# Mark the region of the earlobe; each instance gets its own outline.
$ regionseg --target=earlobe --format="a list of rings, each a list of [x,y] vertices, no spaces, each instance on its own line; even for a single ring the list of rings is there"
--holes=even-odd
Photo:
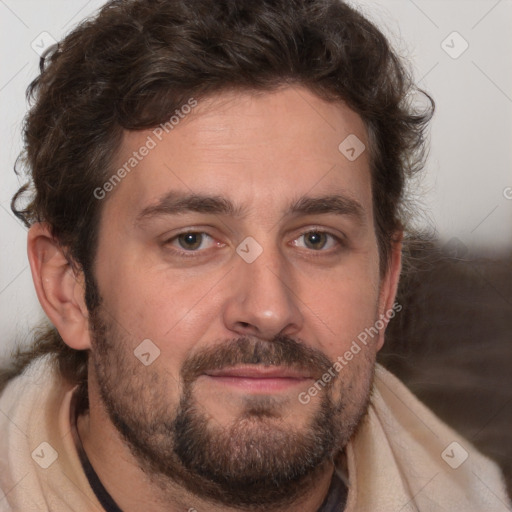
[[[385,331],[390,319],[400,310],[395,307],[395,302],[402,265],[402,248],[403,232],[399,231],[395,235],[392,240],[390,259],[386,274],[382,280],[379,299],[379,318],[385,323],[385,327],[380,331],[376,349],[381,350],[384,343]]]
[[[84,294],[83,276],[81,272],[77,273],[70,264],[62,248],[53,237],[47,224],[37,223],[30,228],[28,235],[28,256],[35,288],[39,301],[47,316],[56,328],[67,345],[77,350],[90,349],[90,341],[88,323],[88,313],[85,305]]]

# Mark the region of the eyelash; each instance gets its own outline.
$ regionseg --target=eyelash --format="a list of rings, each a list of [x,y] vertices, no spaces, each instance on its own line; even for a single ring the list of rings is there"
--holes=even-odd
[[[205,251],[207,251],[210,249],[202,250],[188,250],[171,248],[170,250],[174,253],[181,257],[199,257],[204,255]],[[195,231],[191,230],[192,231],[185,231],[178,234],[169,239],[164,242],[164,246],[170,246],[172,242],[177,240],[181,236],[189,234],[198,234],[205,235],[213,240],[216,240],[206,232],[199,231]]]
[[[313,233],[316,234],[326,235],[332,239],[333,239],[337,246],[338,251],[343,245],[343,241],[337,236],[327,231],[318,229],[312,229],[303,233],[298,237],[294,239],[294,242],[299,239]],[[322,248],[318,250],[309,249],[308,252],[311,252],[312,254],[319,255],[322,253],[331,253],[337,250],[329,249],[325,250]]]
[[[306,249],[312,257],[320,257],[323,255],[331,255],[339,253],[342,249],[346,247],[346,242],[341,237],[322,229],[314,229],[314,228],[300,234],[294,241],[311,233],[324,234],[333,239],[337,246],[337,247],[326,250],[320,249],[316,251],[312,249]],[[177,255],[181,257],[201,257],[208,251],[214,247],[202,250],[183,250],[172,248],[170,250]],[[195,234],[205,235],[213,240],[216,240],[212,236],[205,232],[201,231],[195,231],[191,230],[181,232],[166,240],[163,244],[167,248],[182,235]]]

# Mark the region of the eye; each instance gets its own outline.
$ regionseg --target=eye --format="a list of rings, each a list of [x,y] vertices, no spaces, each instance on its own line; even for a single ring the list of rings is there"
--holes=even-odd
[[[321,231],[310,231],[305,233],[295,240],[293,244],[297,247],[307,248],[316,251],[328,250],[341,244],[339,238],[329,233]]]
[[[166,243],[176,248],[183,249],[186,251],[197,251],[200,249],[207,249],[213,246],[215,242],[212,237],[205,233],[201,232],[186,232],[178,235],[174,237],[167,242]]]

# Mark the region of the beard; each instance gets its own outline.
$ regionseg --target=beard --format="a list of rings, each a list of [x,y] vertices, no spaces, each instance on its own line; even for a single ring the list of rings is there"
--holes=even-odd
[[[90,314],[91,333],[93,342],[90,357],[102,402],[113,424],[148,477],[165,492],[170,492],[176,483],[198,497],[223,505],[250,510],[266,509],[270,506],[285,506],[300,498],[315,484],[315,478],[333,462],[334,457],[347,443],[367,411],[373,378],[375,353],[361,352],[350,373],[340,374],[321,390],[317,401],[308,405],[311,414],[304,424],[297,426],[283,418],[283,409],[291,404],[290,398],[261,395],[243,396],[238,416],[227,425],[220,425],[199,404],[194,393],[197,379],[207,371],[243,364],[271,365],[305,369],[318,380],[334,365],[322,352],[286,336],[277,336],[269,342],[249,336],[227,340],[189,356],[182,366],[176,386],[180,392],[178,404],[172,404],[166,392],[172,377],[158,364],[146,367],[139,362],[128,348],[132,346],[130,338],[122,333],[115,323],[101,314],[101,305]]]

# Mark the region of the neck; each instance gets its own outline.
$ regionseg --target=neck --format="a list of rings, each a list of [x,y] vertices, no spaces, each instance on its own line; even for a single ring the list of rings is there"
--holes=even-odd
[[[305,481],[301,494],[285,504],[260,506],[252,505],[248,508],[237,508],[219,504],[191,493],[175,481],[161,475],[151,474],[142,469],[143,464],[137,459],[111,421],[107,413],[99,400],[99,395],[89,382],[89,410],[77,417],[77,431],[86,455],[104,487],[123,512],[135,512],[141,510],[150,510],[156,512],[170,512],[202,510],[208,510],[212,512],[240,512],[250,510],[254,512],[260,510],[276,512],[316,512],[320,507],[328,492],[334,469],[333,462],[327,462]]]

